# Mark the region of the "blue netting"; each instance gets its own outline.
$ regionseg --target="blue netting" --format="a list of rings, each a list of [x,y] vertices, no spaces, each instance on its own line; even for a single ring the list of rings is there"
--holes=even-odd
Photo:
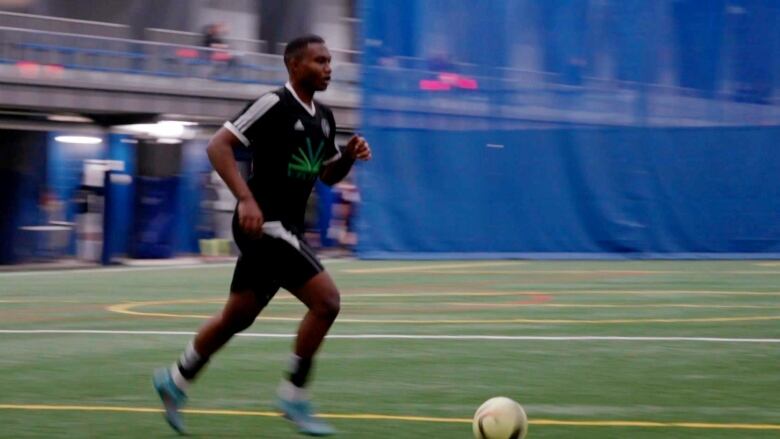
[[[360,174],[364,202],[361,208],[359,253],[363,256],[580,255],[626,254],[631,255],[749,254],[764,255],[780,252],[780,197],[772,170],[780,168],[780,111],[776,91],[780,76],[780,2],[765,0],[713,1],[681,0],[402,0],[391,2],[364,0],[364,131],[375,150],[375,159]]]

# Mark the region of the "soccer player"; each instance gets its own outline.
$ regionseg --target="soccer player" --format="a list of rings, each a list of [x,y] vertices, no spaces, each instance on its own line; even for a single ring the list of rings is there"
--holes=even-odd
[[[322,37],[311,35],[295,39],[286,46],[284,60],[290,81],[283,87],[263,95],[217,131],[206,149],[211,163],[238,199],[233,221],[233,234],[241,253],[235,268],[228,299],[223,309],[205,324],[172,367],[159,369],[154,374],[153,383],[164,404],[166,421],[179,433],[185,432],[179,410],[185,402],[188,387],[212,356],[237,333],[249,327],[280,287],[290,291],[309,309],[299,327],[289,367],[278,389],[274,405],[306,435],[324,435],[333,434],[333,427],[314,415],[305,389],[312,367],[314,357],[340,310],[340,295],[333,281],[302,236],[306,203],[316,178],[331,186],[344,178],[356,160],[369,160],[373,154],[365,138],[353,135],[342,152],[334,143],[336,127],[331,110],[313,99],[314,94],[327,88],[331,78],[331,57]],[[232,148],[250,148],[252,155],[252,175],[247,183],[240,176]]]

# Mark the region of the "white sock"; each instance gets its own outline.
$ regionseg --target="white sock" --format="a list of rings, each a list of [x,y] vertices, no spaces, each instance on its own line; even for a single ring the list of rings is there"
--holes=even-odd
[[[292,401],[299,401],[308,399],[308,395],[305,389],[297,387],[289,381],[285,379],[282,379],[278,388],[277,393],[279,397],[285,400]]]
[[[302,358],[297,355],[293,353],[292,353],[289,360],[288,366],[288,370],[291,374],[298,370],[298,366],[301,359]]]
[[[203,363],[203,359],[199,353],[195,349],[193,339],[186,347],[179,360],[179,362],[185,370],[190,370],[196,368],[199,370]]]
[[[171,367],[171,375],[175,385],[183,392],[187,391],[190,385],[190,381],[183,376],[180,371],[177,363],[174,363]]]

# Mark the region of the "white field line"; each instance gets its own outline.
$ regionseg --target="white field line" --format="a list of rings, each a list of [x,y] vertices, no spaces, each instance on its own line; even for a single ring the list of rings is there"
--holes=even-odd
[[[421,272],[426,270],[441,269],[454,269],[471,268],[525,265],[527,263],[520,261],[508,261],[500,262],[479,262],[467,263],[445,264],[413,265],[398,266],[354,269],[342,269],[340,272],[352,274],[372,274],[395,273],[404,273]]]
[[[14,271],[4,272],[0,272],[0,279],[9,277],[13,277],[57,275],[71,275],[112,273],[125,272],[140,272],[144,271],[177,270],[220,268],[233,267],[236,262],[203,263],[176,265],[144,266],[129,266],[105,268],[90,268],[86,269],[74,268],[69,268],[46,270]],[[338,259],[324,259],[320,261],[326,265],[332,265],[340,263],[346,260]]]
[[[395,334],[334,334],[326,337],[330,339],[347,339],[351,340],[372,339],[395,340],[451,340],[458,341],[473,340],[482,341],[486,340],[501,341],[554,341],[563,342],[578,341],[582,342],[589,341],[594,342],[603,341],[648,342],[652,341],[665,342],[703,342],[726,343],[780,343],[780,338],[744,338],[643,336],[632,337],[628,336],[513,336],[491,335],[417,335]],[[0,329],[0,334],[10,335],[14,334],[31,335],[41,334],[58,335],[139,335],[166,336],[193,336],[197,332],[187,331],[160,331],[138,330],[98,330],[76,329],[71,330],[49,329],[14,330]],[[271,338],[292,339],[296,334],[288,333],[241,333],[237,336],[257,338]]]
[[[355,269],[347,268],[338,270],[342,274],[400,274],[415,273],[426,274],[517,275],[606,274],[648,275],[657,274],[711,274],[762,275],[780,275],[780,270],[732,270],[728,271],[696,270],[606,270],[600,269],[586,270],[539,270],[529,269],[517,271],[512,271],[510,266],[518,267],[527,263],[518,261],[510,262],[488,262],[468,264],[405,266]],[[12,271],[0,272],[0,279],[15,277],[92,274],[151,271],[200,269],[207,268],[226,268],[234,266],[234,262],[202,263],[176,265],[170,264],[165,264],[157,266],[128,266],[104,268],[66,268],[46,270]],[[322,263],[327,266],[339,265],[351,261],[347,259],[321,259]],[[468,270],[468,268],[493,267],[507,266],[510,270]]]
[[[133,272],[152,271],[171,270],[169,271],[180,270],[217,268],[231,267],[235,263],[201,263],[203,264],[184,265],[174,266],[170,265],[154,266],[134,266],[106,268],[96,268],[82,269],[76,268],[72,269],[46,270],[37,270],[14,272],[0,272],[0,279],[10,277],[38,276],[57,275],[70,275],[114,273],[123,272]]]

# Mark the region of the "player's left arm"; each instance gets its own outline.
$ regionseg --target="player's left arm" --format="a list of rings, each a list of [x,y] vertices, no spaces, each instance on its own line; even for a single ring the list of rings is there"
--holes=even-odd
[[[326,184],[331,186],[337,183],[347,176],[351,168],[356,160],[367,161],[372,158],[372,154],[370,146],[366,139],[358,135],[353,135],[338,159],[324,166],[320,172],[320,180]]]

